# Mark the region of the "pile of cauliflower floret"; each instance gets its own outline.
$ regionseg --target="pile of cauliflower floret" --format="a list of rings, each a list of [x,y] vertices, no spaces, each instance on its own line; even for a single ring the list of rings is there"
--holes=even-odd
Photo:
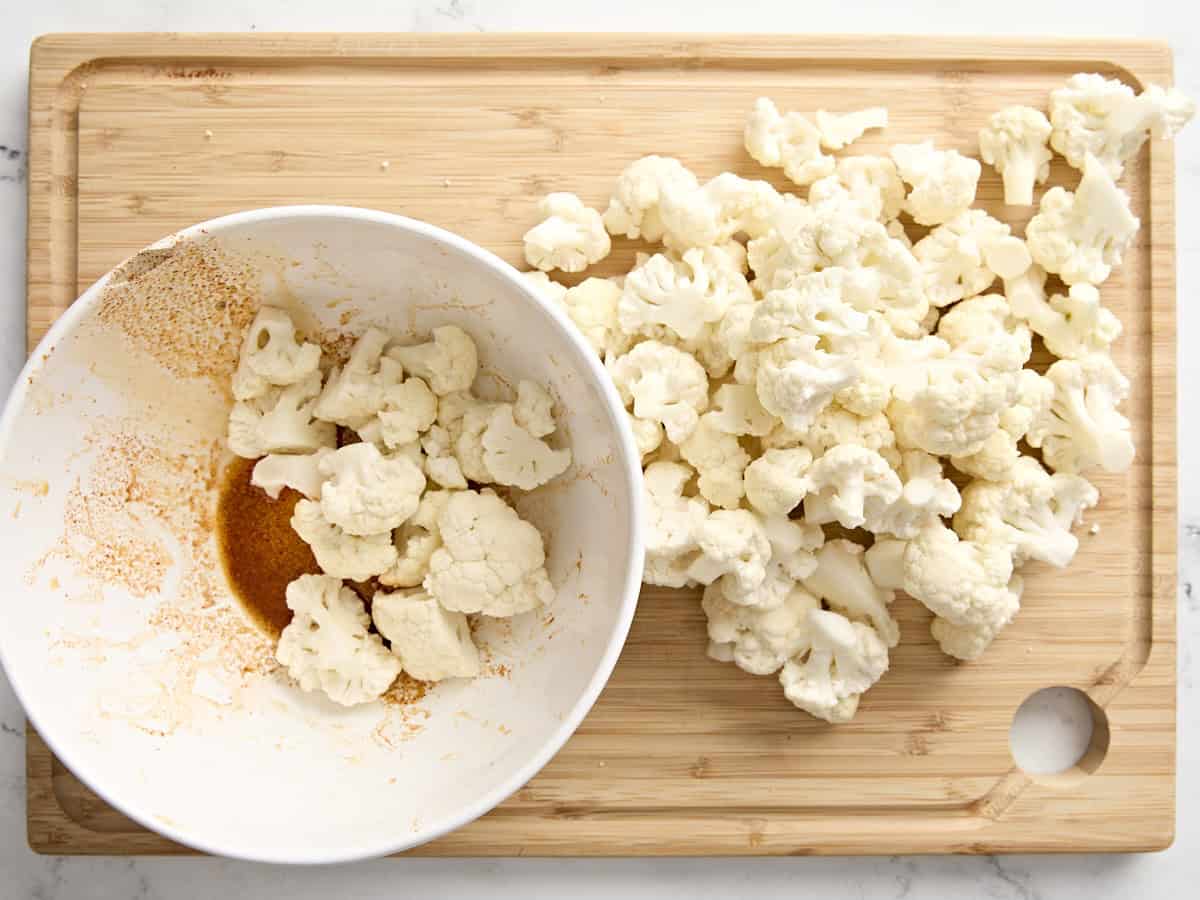
[[[471,393],[478,369],[477,347],[466,332],[452,325],[434,328],[431,342],[402,346],[380,329],[370,328],[357,340],[343,365],[323,366],[320,346],[299,340],[292,319],[282,309],[263,307],[246,334],[232,385],[235,402],[229,418],[228,443],[235,455],[257,460],[250,481],[276,499],[286,486],[300,493],[290,524],[311,549],[322,574],[301,576],[287,585],[286,601],[294,616],[277,643],[276,657],[304,691],[321,691],[344,706],[367,702],[384,694],[402,671],[423,682],[478,675],[481,661],[466,616],[512,617],[552,601],[542,535],[487,484],[528,492],[566,471],[572,454],[546,441],[556,430],[553,398],[541,384],[521,380],[511,402],[491,402]],[[347,582],[378,584],[369,607]]]
[[[543,221],[524,236],[530,282],[567,313],[604,362],[626,405],[643,462],[646,508],[645,582],[674,588],[702,586],[711,657],[759,675],[777,674],[789,701],[818,718],[840,723],[855,715],[861,695],[883,675],[901,632],[888,607],[901,589],[933,611],[932,635],[945,653],[975,660],[1016,614],[1023,588],[1018,568],[1031,559],[1066,567],[1079,545],[1071,529],[1099,498],[1088,471],[1122,472],[1135,457],[1129,422],[1118,409],[1131,387],[1108,353],[1122,325],[1102,304],[1099,287],[1134,239],[1140,223],[1116,180],[1148,137],[1169,138],[1194,114],[1193,104],[1176,91],[1151,87],[1141,94],[1099,75],[1079,74],[1050,95],[1050,116],[1025,105],[999,110],[979,133],[980,156],[1002,176],[1007,205],[1032,205],[1035,185],[1047,181],[1052,148],[1083,173],[1076,190],[1047,189],[1023,238],[974,204],[981,164],[930,142],[892,146],[889,156],[831,156],[889,119],[884,108],[809,118],[759,98],[745,121],[745,149],[761,165],[779,168],[808,198],[726,172],[704,183],[676,159],[647,155],[623,171],[603,215],[566,192],[542,200]],[[580,272],[609,254],[612,234],[663,245],[621,278],[589,278],[570,288],[549,279],[547,271]],[[1034,334],[1058,360],[1042,373],[1029,366]]]

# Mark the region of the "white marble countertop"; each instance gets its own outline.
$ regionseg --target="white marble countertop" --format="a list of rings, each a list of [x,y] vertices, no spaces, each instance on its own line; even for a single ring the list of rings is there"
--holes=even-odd
[[[437,896],[548,897],[669,897],[810,896],[877,898],[927,897],[1058,898],[1174,897],[1194,894],[1200,873],[1200,695],[1195,686],[1200,625],[1200,595],[1193,597],[1192,582],[1200,577],[1200,477],[1185,464],[1200,439],[1200,422],[1181,409],[1181,472],[1178,828],[1175,846],[1160,855],[1114,856],[740,860],[392,860],[314,870],[290,870],[207,859],[60,859],[35,856],[27,847],[24,817],[24,717],[0,675],[0,897],[38,900],[249,897],[274,898]],[[206,4],[120,0],[45,0],[8,5],[0,15],[0,385],[7,389],[24,360],[24,293],[26,103],[28,48],[33,36],[50,31],[531,30],[845,32],[1056,34],[1167,37],[1175,47],[1177,84],[1200,98],[1200,15],[1175,0],[1070,0],[1008,0],[1001,6],[928,0],[848,0],[828,5],[768,0],[661,0],[656,4],[609,0],[602,4],[517,0],[490,3],[467,0],[235,0]],[[1178,296],[1186,301],[1200,286],[1200,127],[1193,125],[1178,144]],[[1200,337],[1200,323],[1188,302],[1180,302],[1181,347]],[[1200,380],[1200,354],[1181,355],[1181,384]]]

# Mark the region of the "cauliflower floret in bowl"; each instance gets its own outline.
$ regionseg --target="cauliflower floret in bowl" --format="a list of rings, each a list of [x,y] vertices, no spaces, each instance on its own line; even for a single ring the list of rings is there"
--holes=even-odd
[[[113,807],[175,841],[214,854],[274,862],[332,862],[384,855],[429,841],[483,814],[525,783],[557,752],[593,704],[616,662],[632,619],[643,568],[640,459],[619,393],[564,308],[499,259],[453,234],[400,216],[341,207],[290,207],[241,213],[190,228],[143,251],[92,286],[53,327],[22,374],[0,424],[0,491],[13,509],[24,484],[51,484],[16,520],[5,516],[7,615],[0,637],[0,661],[38,731],[65,764]],[[283,657],[307,682],[303,691],[276,660],[276,639],[254,623],[231,592],[212,541],[229,414],[237,399],[248,458],[266,458],[244,489],[279,507],[281,528],[299,520],[327,558],[372,542],[343,573],[305,574],[285,598],[296,614]],[[450,611],[436,599],[450,575],[420,588],[422,554],[458,579],[472,572],[473,534],[417,499],[443,489],[456,516],[469,485],[446,469],[462,430],[467,387],[526,443],[545,442],[546,478],[516,473],[491,485],[520,527],[485,536],[495,579],[532,584],[502,620],[485,600]],[[268,542],[268,529],[234,526],[236,540],[245,546]],[[498,449],[486,428],[480,439],[485,455],[513,452],[515,438]],[[380,700],[342,707],[375,696],[403,667],[411,670]],[[245,339],[253,359],[231,387]],[[367,431],[364,443],[346,445],[348,429]],[[369,628],[372,599],[386,623]],[[380,477],[391,486],[387,497],[371,493]],[[436,472],[418,468],[422,459],[441,460]],[[310,453],[321,457],[303,465],[289,459]],[[356,359],[347,351],[366,334]]]

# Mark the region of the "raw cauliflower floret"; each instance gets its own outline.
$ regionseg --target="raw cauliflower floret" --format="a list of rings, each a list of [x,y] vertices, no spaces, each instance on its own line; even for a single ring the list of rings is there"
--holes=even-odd
[[[292,529],[310,546],[317,564],[328,575],[353,581],[364,581],[388,571],[397,561],[397,553],[390,532],[361,536],[352,535],[327,520],[323,514],[319,501],[301,500],[296,503],[291,520]]]
[[[785,664],[780,673],[779,679],[788,700],[813,716],[832,723],[848,722],[856,713],[861,695],[878,681],[888,668],[887,647],[869,626],[851,621],[835,612],[813,609],[808,612],[811,649],[803,662],[794,659]]]
[[[629,338],[621,332],[618,320],[618,303],[624,290],[610,279],[588,278],[578,285],[567,290],[563,301],[572,322],[602,358],[608,354],[625,352],[628,348]]]
[[[665,231],[660,214],[660,204],[664,196],[682,195],[698,189],[699,183],[695,176],[676,159],[652,155],[641,158],[630,165],[619,176],[614,192],[603,218],[604,223],[610,233],[655,242],[662,240]]]
[[[386,332],[372,327],[357,339],[345,364],[331,371],[314,409],[314,415],[319,419],[356,429],[363,426],[384,407],[388,389],[403,381],[403,368],[399,362],[382,355],[390,339]]]
[[[711,412],[700,417],[696,427],[684,442],[678,444],[682,458],[698,472],[698,488],[701,495],[713,505],[729,509],[737,509],[744,494],[743,474],[751,458],[741,446],[736,436],[723,432],[713,421]]]
[[[523,379],[518,383],[517,397],[513,404],[513,417],[517,424],[535,437],[544,437],[553,433],[557,427],[554,416],[554,399],[548,389],[534,381]]]
[[[1045,375],[1054,385],[1054,396],[1049,408],[1032,423],[1026,438],[1030,445],[1042,449],[1045,463],[1056,472],[1079,473],[1097,466],[1108,472],[1118,473],[1126,471],[1132,463],[1135,453],[1128,420],[1116,407],[1129,395],[1130,383],[1107,355],[1094,354],[1078,360],[1061,360],[1053,364]]]
[[[834,172],[836,164],[834,158],[823,153],[821,149],[821,132],[803,115],[792,111],[783,116],[769,98],[759,97],[747,118],[744,131],[745,147],[750,156],[764,166],[782,168],[786,176],[798,185],[807,185]]]
[[[1148,136],[1169,140],[1192,118],[1196,105],[1178,90],[1151,85],[1137,97],[1131,88],[1117,81],[1092,73],[1080,73],[1070,77],[1065,86],[1052,91],[1050,97],[1051,144],[1073,167],[1082,168],[1088,155],[1094,155],[1114,179],[1120,177],[1125,163],[1134,157]]]
[[[732,584],[737,592],[745,594],[758,588],[766,578],[766,567],[771,557],[771,547],[763,524],[754,513],[743,509],[731,510],[720,509],[711,513],[696,531],[696,540],[700,555],[689,565],[688,574],[692,580],[709,586],[719,578],[726,584]]]
[[[1047,299],[1044,286],[1047,274],[1038,266],[1032,265],[1017,278],[1005,280],[1005,292],[1014,314],[1027,322],[1031,329],[1041,335],[1048,350],[1059,358],[1075,359],[1095,353],[1106,353],[1122,331],[1122,323],[1112,312],[1101,305],[1099,290],[1093,285],[1083,282],[1071,285],[1066,295],[1057,294]]]
[[[337,578],[326,575],[302,575],[287,586],[286,603],[293,612],[293,619],[280,635],[275,656],[304,691],[321,690],[335,702],[347,706],[370,702],[385,693],[402,669],[400,660],[386,649],[379,636],[368,631],[371,619],[358,595]]]
[[[444,609],[423,591],[413,590],[390,593],[378,592],[373,597],[371,615],[380,634],[390,642],[392,652],[399,660],[405,672],[415,679],[432,682],[450,678],[475,677],[481,672],[480,659],[464,614]]]
[[[860,416],[837,405],[830,405],[818,415],[811,426],[803,432],[797,433],[782,427],[777,429],[763,443],[767,446],[789,446],[800,443],[811,452],[814,458],[820,457],[833,447],[844,444],[860,445],[878,453],[893,467],[899,466],[900,457],[895,445],[895,437],[890,423],[884,414],[878,412],[868,416]]]
[[[953,150],[943,151],[936,150],[931,140],[918,144],[895,145],[889,151],[901,177],[911,188],[905,202],[905,209],[919,225],[936,225],[948,221],[968,209],[974,202],[981,167],[978,161],[964,156]]]
[[[516,406],[509,404],[500,404],[492,413],[480,439],[483,450],[483,464],[494,483],[517,487],[523,490],[532,490],[548,482],[566,470],[571,462],[571,451],[567,449],[553,449],[546,442],[518,423],[515,418]]]
[[[777,420],[763,408],[753,386],[733,383],[723,385],[714,391],[711,399],[712,407],[709,414],[713,426],[726,433],[736,435],[765,436],[776,426]]]
[[[1009,479],[1014,465],[1021,456],[1018,442],[1025,437],[1033,423],[1048,410],[1054,394],[1054,384],[1031,369],[1021,369],[1016,375],[1015,394],[1009,406],[1001,412],[998,430],[988,437],[973,454],[951,456],[951,461],[956,469],[974,477],[992,481],[1005,481]]]
[[[427,482],[419,466],[406,456],[384,457],[373,443],[362,442],[342,447],[324,457],[319,464],[319,471],[326,478],[321,488],[321,511],[326,520],[351,535],[365,536],[388,532],[397,527],[416,511]]]
[[[552,602],[554,595],[545,567],[543,537],[533,525],[521,519],[516,511],[491,492],[460,491],[453,494],[438,515],[437,524],[443,543],[430,559],[430,570],[423,583],[425,590],[445,608],[454,611],[500,617],[512,616]]]
[[[643,461],[661,447],[665,436],[663,427],[658,422],[640,419],[626,413],[627,418],[632,430],[635,444]]]
[[[998,274],[1002,277],[1014,277],[1029,267],[1030,257],[1023,242],[1011,235],[1009,226],[993,218],[982,210],[970,209],[939,226],[914,245],[913,253],[922,266],[927,297],[932,304],[940,308],[983,292],[992,284]]]
[[[1016,105],[1007,107],[993,114],[985,127],[979,130],[980,155],[984,162],[994,166],[1003,179],[1004,200],[1007,205],[1032,206],[1035,183],[1044,183],[1049,176],[1051,153],[1047,146],[1051,131],[1051,124],[1043,113],[1029,106]]]
[[[787,288],[772,290],[755,306],[749,329],[749,339],[755,344],[769,344],[790,337],[818,336],[826,340],[826,348],[834,339],[843,338],[853,341],[867,336],[868,316],[843,301],[844,269],[834,268],[796,278]]]
[[[851,385],[859,374],[859,367],[851,355],[829,353],[819,347],[820,338],[811,335],[784,339],[769,346],[758,355],[755,384],[759,399],[764,409],[781,419],[784,425],[796,431],[802,431],[810,426],[823,409],[828,406],[838,392]]]
[[[956,533],[939,522],[922,529],[918,536],[905,544],[903,560],[903,589],[938,616],[930,629],[946,654],[965,660],[976,659],[1017,612],[1023,584],[1019,576],[1013,574],[1013,547],[1002,542],[981,543],[960,539]]]
[[[860,372],[858,379],[835,395],[835,403],[861,417],[871,417],[886,410],[894,394],[906,395],[922,383],[927,365],[932,361],[946,358],[950,353],[950,346],[940,337],[925,335],[911,339],[900,337],[886,327],[880,329],[875,319],[872,330],[873,339],[865,345],[857,355]]]
[[[646,515],[645,542],[645,582],[668,587],[683,587],[693,581],[687,571],[689,558],[698,550],[697,537],[710,512],[708,503],[700,498],[683,496],[684,488],[695,473],[688,465],[675,462],[652,462],[643,473],[644,506]]]
[[[231,452],[241,457],[253,459],[273,453],[311,453],[320,448],[333,446],[336,441],[336,428],[331,423],[316,420],[314,416],[321,390],[321,374],[315,371],[302,381],[282,388],[272,387],[255,399],[235,403],[229,416],[228,441]]]
[[[1089,482],[1077,475],[1062,473],[1051,475],[1033,457],[1023,457],[1012,467],[1011,480],[1003,482],[974,481],[965,488],[961,507],[954,519],[954,530],[964,538],[982,543],[994,541],[1014,546],[1014,562],[1019,565],[1029,559],[1036,559],[1061,568],[1066,567],[1074,557],[1079,542],[1070,528],[1081,520],[1083,510],[1094,506],[1098,500],[1098,492]]]
[[[413,346],[398,346],[389,350],[388,355],[401,363],[406,371],[423,379],[436,395],[440,397],[454,392],[470,390],[478,370],[478,359],[476,346],[470,335],[457,326],[447,325],[433,329],[433,341]]]
[[[767,233],[784,198],[766,181],[745,179],[727,171],[715,177],[696,190],[682,193],[666,193],[661,199],[659,212],[665,229],[663,240],[667,246],[679,251],[716,245],[730,247],[732,239],[740,233],[755,239]]]
[[[899,498],[888,506],[879,522],[879,531],[903,538],[912,538],[924,527],[941,517],[952,516],[960,507],[962,499],[955,484],[943,476],[941,461],[937,458],[920,450],[908,450],[903,453],[897,472],[903,484],[903,490]]]
[[[888,110],[883,107],[872,107],[843,114],[836,114],[821,110],[816,111],[816,123],[822,145],[831,150],[840,150],[859,139],[866,131],[886,128],[888,124]]]
[[[552,305],[558,305],[562,303],[569,288],[553,280],[544,272],[537,270],[525,271],[520,273],[539,296],[546,300]]]
[[[1000,294],[987,294],[970,298],[959,303],[939,319],[937,336],[945,340],[952,349],[952,357],[967,359],[974,362],[985,372],[1016,373],[1030,359],[1032,335],[1025,323],[1015,316],[1007,300]]]
[[[767,516],[762,520],[772,549],[771,566],[779,569],[789,578],[796,580],[807,578],[817,567],[816,551],[825,543],[825,533],[820,525],[802,520],[797,520],[782,516]]]
[[[538,209],[544,220],[526,232],[523,239],[525,259],[531,266],[543,271],[555,269],[571,273],[580,271],[607,256],[611,249],[611,242],[600,213],[584,204],[575,194],[565,192],[547,194],[540,202]]]
[[[1083,282],[1098,284],[1107,279],[1113,267],[1119,263],[1140,227],[1140,220],[1130,212],[1130,197],[1116,185],[1111,175],[1097,159],[1090,156],[1084,160],[1083,175],[1074,193],[1061,187],[1051,188],[1042,198],[1038,214],[1031,219],[1026,228],[1026,241],[1032,257],[1045,271],[1057,274],[1068,285]]]
[[[665,428],[669,439],[676,444],[683,443],[695,429],[701,412],[706,408],[708,400],[708,379],[704,368],[688,353],[660,342],[651,340],[642,342],[614,362],[611,368],[612,380],[628,404],[632,400],[634,414],[639,418],[660,422]]]
[[[877,585],[872,579],[864,563],[864,548],[844,538],[827,542],[816,552],[817,566],[815,571],[803,580],[804,587],[822,600],[834,611],[854,621],[861,621],[871,626],[882,641],[889,647],[897,646],[900,639],[900,626],[891,615],[888,608],[894,599],[894,591]]]
[[[401,383],[390,386],[385,390],[383,407],[372,420],[357,429],[360,437],[378,444],[385,448],[392,449],[414,443],[436,420],[437,398],[421,378],[411,377]]]
[[[278,499],[283,488],[292,488],[310,499],[319,499],[322,484],[326,477],[319,471],[319,464],[324,457],[334,451],[330,448],[323,447],[310,454],[269,454],[256,462],[251,475],[251,484],[261,488],[273,499]]]
[[[809,486],[805,477],[814,457],[808,449],[801,447],[785,448],[771,448],[766,450],[746,467],[744,474],[744,487],[746,498],[752,507],[764,516],[786,516],[803,500]]]
[[[837,178],[845,187],[867,217],[883,222],[890,222],[896,219],[903,207],[905,196],[905,189],[894,162],[888,156],[864,156],[841,157],[837,164]]]
[[[264,306],[259,311],[244,337],[238,366],[232,378],[232,389],[235,400],[244,401],[255,399],[265,394],[271,386],[288,386],[305,380],[319,369],[321,351],[318,345],[309,342],[299,343],[292,319],[285,311],[274,307]]]
[[[397,552],[396,561],[388,570],[379,575],[380,582],[386,586],[407,588],[421,585],[429,570],[429,564],[433,554],[442,544],[441,536],[437,523],[437,518],[454,492],[447,490],[432,490],[426,492],[422,498],[416,512],[393,533],[393,542]]]
[[[421,450],[425,454],[424,467],[428,479],[442,488],[451,489],[465,489],[468,485],[460,464],[454,453],[454,442],[447,428],[440,425],[434,425],[421,437]]]
[[[865,527],[871,531],[881,530],[888,505],[898,500],[903,490],[899,477],[880,454],[859,445],[843,444],[831,448],[812,464],[808,472],[809,493],[804,500],[805,518],[810,522],[821,524],[836,521],[847,528]]]
[[[819,600],[796,584],[792,586],[781,604],[770,608],[750,607],[730,602],[725,595],[723,586],[719,582],[709,585],[703,593],[702,606],[706,616],[709,641],[708,654],[713,659],[724,662],[732,661],[741,669],[754,675],[767,675],[778,671],[789,659],[802,654],[810,648],[808,612],[820,608]]]
[[[485,462],[483,440],[483,436],[491,424],[493,414],[503,406],[508,405],[479,400],[472,397],[459,420],[447,426],[454,443],[454,455],[465,478],[478,483],[490,483],[493,477]]]
[[[711,248],[684,251],[681,259],[657,253],[627,275],[617,308],[617,318],[621,330],[627,334],[654,334],[657,326],[664,326],[684,341],[692,341],[700,336],[705,327],[720,320],[732,303],[753,301],[752,290],[735,262],[727,253]]]

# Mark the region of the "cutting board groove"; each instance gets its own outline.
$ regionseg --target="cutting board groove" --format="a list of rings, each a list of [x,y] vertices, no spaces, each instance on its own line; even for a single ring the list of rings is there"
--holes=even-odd
[[[747,158],[739,143],[742,115],[761,93],[801,111],[887,104],[893,121],[885,137],[864,140],[861,151],[927,138],[974,153],[974,134],[989,112],[1015,102],[1044,106],[1046,92],[1074,70],[1098,71],[1134,83],[1171,81],[1171,57],[1164,44],[1112,41],[747,36],[53,35],[37,40],[31,53],[28,337],[31,348],[82,289],[134,250],[190,223],[246,208],[296,202],[346,203],[400,212],[450,227],[519,265],[521,233],[534,221],[538,195],[564,188],[602,205],[618,171],[650,151],[678,156],[705,178],[727,169],[788,185]],[[981,662],[962,666],[940,655],[928,636],[928,614],[905,597],[895,604],[904,635],[887,674],[851,725],[833,729],[791,709],[773,682],[705,659],[703,617],[693,593],[645,589],[627,648],[605,693],[577,734],[541,774],[486,818],[415,852],[436,855],[764,854],[1144,850],[1168,845],[1174,830],[1175,636],[1175,339],[1173,157],[1170,145],[1153,144],[1125,178],[1144,229],[1103,296],[1126,324],[1115,355],[1134,383],[1130,407],[1139,459],[1129,474],[1098,479],[1105,500],[1089,519],[1099,524],[1067,577],[1031,566],[1023,612]],[[60,854],[186,853],[112,809],[67,771],[31,728],[27,744],[29,840],[36,851]],[[1107,754],[1060,778],[1030,778],[1015,768],[1007,746],[1011,715],[1028,695],[1051,684],[1079,687],[1101,707],[1112,739]],[[980,201],[1018,227],[1029,214],[999,206],[999,182],[986,166]],[[602,274],[627,268],[639,246],[619,240]]]

